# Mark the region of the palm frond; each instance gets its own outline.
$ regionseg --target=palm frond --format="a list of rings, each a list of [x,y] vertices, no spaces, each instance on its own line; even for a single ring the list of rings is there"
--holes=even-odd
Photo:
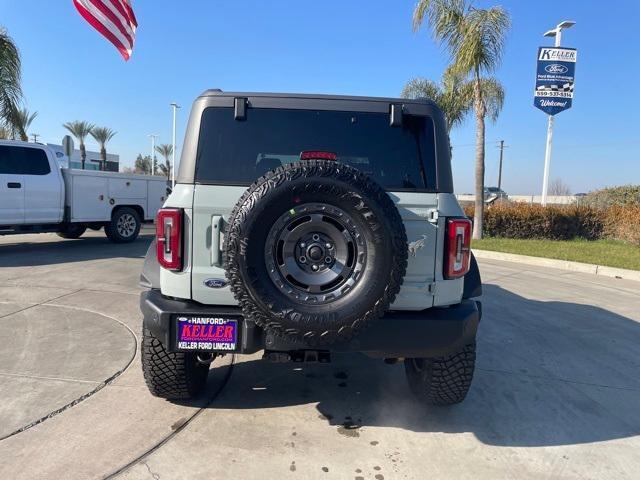
[[[486,112],[490,119],[494,122],[496,121],[504,105],[505,93],[504,89],[498,80],[492,77],[488,77],[480,79],[480,86],[482,98],[485,106]]]
[[[164,157],[167,162],[168,162],[170,157],[172,156],[173,150],[173,146],[170,144],[162,144],[155,147],[155,151]]]
[[[103,148],[106,144],[109,141],[118,133],[106,127],[94,127],[90,129],[90,134],[99,145]]]
[[[86,121],[74,121],[63,124],[63,127],[69,131],[81,144],[84,144],[84,141],[94,128],[94,125]]]
[[[443,76],[442,84],[440,85],[433,81],[419,77],[410,80],[404,87],[401,94],[402,98],[426,98],[432,100],[440,107],[444,114],[447,124],[447,128],[449,131],[454,127],[462,123],[473,105],[473,90],[471,84],[460,77],[447,70]]]
[[[489,73],[495,70],[501,62],[504,51],[506,35],[510,27],[510,21],[507,12],[500,7],[493,7],[489,9],[482,9],[470,8],[463,21],[459,26],[459,42],[452,46],[452,56],[455,67],[460,73],[482,72]]]
[[[403,98],[413,99],[426,98],[432,100],[437,103],[439,103],[442,95],[441,87],[434,81],[419,77],[417,77],[410,80],[404,86],[400,95]]]
[[[0,29],[0,123],[13,132],[18,129],[15,123],[18,106],[22,93],[20,85],[21,81],[21,62],[19,52],[14,42],[4,29]]]

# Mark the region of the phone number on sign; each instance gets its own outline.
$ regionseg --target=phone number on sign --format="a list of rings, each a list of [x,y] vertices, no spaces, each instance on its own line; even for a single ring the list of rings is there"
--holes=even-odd
[[[566,98],[570,98],[574,97],[572,92],[556,92],[536,91],[535,94],[536,97],[551,97]]]

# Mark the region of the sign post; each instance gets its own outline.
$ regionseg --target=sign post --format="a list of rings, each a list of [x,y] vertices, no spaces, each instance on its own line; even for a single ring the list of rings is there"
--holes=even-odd
[[[574,88],[575,67],[577,56],[577,49],[560,47],[562,23],[554,30],[550,31],[555,37],[555,47],[540,47],[538,53],[536,83],[534,95],[534,106],[548,114],[548,123],[542,196],[542,206],[546,205],[553,134],[554,115],[571,108]]]
[[[65,135],[62,140],[62,145],[64,153],[68,158],[68,168],[71,168],[71,157],[73,153],[74,149],[74,143],[72,137],[68,135]]]

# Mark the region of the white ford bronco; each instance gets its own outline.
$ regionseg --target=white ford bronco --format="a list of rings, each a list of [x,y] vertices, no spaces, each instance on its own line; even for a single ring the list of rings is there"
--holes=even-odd
[[[156,238],[147,255],[140,283],[147,288],[140,297],[143,315],[142,368],[151,394],[173,400],[188,399],[202,392],[211,363],[220,355],[264,353],[264,359],[275,361],[330,361],[332,352],[358,352],[393,363],[403,359],[410,388],[424,403],[446,405],[463,401],[469,389],[474,371],[476,333],[482,312],[478,298],[482,292],[479,272],[470,250],[471,225],[453,195],[449,142],[442,113],[431,101],[299,94],[232,93],[209,89],[196,100],[191,111],[175,189],[157,215]]]

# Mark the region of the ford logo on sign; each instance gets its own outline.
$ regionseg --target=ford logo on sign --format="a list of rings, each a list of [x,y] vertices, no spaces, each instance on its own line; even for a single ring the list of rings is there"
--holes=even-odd
[[[568,69],[567,67],[559,64],[552,64],[545,67],[545,71],[548,73],[555,74],[563,74],[567,73]]]
[[[213,288],[217,289],[226,287],[228,285],[228,281],[224,279],[216,278],[210,278],[203,281],[204,285],[209,288]]]

